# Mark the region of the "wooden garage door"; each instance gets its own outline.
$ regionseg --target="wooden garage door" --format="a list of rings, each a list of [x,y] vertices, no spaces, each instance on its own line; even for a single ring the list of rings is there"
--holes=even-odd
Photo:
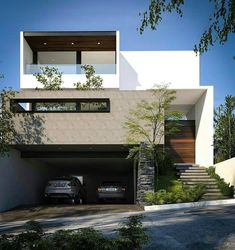
[[[171,155],[173,156],[176,163],[195,163],[195,121],[193,120],[186,120],[180,122],[181,126],[180,125],[179,130],[176,134],[168,136],[165,137],[165,143],[166,145],[170,150]]]

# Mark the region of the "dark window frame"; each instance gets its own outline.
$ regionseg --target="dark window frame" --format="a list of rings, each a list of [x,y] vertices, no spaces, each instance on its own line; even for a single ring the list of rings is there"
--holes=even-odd
[[[110,99],[106,98],[81,98],[67,99],[63,98],[57,99],[59,98],[54,99],[48,98],[32,99],[26,98],[22,99],[14,98],[15,99],[11,99],[11,111],[14,113],[109,113],[110,111]],[[62,103],[76,103],[76,110],[49,110],[43,111],[35,110],[35,104],[38,103],[57,103],[55,102]],[[81,110],[80,105],[81,102],[106,102],[108,107],[104,110]],[[16,110],[14,106],[19,103],[30,103],[32,106],[32,110],[26,111],[28,110]]]

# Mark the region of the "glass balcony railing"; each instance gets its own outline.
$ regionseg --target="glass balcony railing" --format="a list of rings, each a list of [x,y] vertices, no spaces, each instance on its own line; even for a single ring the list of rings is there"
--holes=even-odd
[[[48,66],[49,67],[54,67],[64,74],[83,74],[85,73],[83,69],[81,68],[82,64],[27,64],[25,73],[28,74],[42,73],[41,68],[44,67]],[[88,64],[93,66],[96,74],[116,74],[116,64]]]

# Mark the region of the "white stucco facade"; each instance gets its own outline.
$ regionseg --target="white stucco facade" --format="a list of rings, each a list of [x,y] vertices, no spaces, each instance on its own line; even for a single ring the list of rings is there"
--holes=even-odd
[[[140,90],[152,88],[154,84],[170,83],[172,88],[188,88],[199,87],[199,56],[196,56],[193,51],[121,51],[120,54],[120,84],[119,82],[120,89],[132,89]]]

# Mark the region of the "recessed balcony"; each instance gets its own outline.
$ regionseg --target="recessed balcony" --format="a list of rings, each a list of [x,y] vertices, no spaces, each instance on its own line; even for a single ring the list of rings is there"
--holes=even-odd
[[[118,82],[117,69],[117,58],[118,54],[116,50],[116,45],[117,41],[116,36],[116,32],[24,32],[22,38],[22,43],[21,78],[21,88],[32,88],[39,87],[32,74],[41,73],[43,68],[47,66],[56,68],[63,76],[64,88],[72,88],[74,82],[79,81],[84,79],[84,73],[83,65],[91,65],[94,67],[95,73],[101,75],[103,79],[103,83],[104,87],[117,87]]]

